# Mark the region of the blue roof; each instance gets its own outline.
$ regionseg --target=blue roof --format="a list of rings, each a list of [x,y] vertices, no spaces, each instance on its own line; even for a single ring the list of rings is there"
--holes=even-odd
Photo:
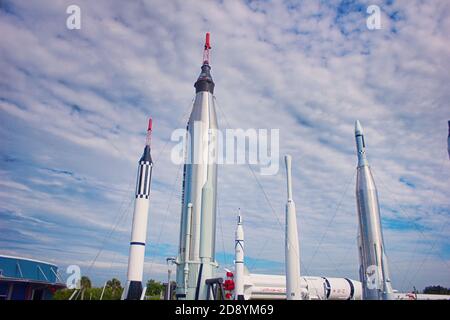
[[[41,261],[25,258],[0,255],[0,280],[9,278],[35,282],[56,283],[61,281],[57,277],[58,267],[53,264]]]

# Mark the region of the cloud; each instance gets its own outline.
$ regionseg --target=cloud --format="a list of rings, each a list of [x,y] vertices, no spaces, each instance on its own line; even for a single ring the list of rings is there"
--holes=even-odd
[[[327,1],[284,2],[244,1],[142,1],[134,3],[78,1],[82,14],[82,30],[72,31],[65,29],[66,8],[72,1],[38,1],[3,1],[0,10],[2,37],[0,47],[0,153],[1,165],[0,206],[2,231],[21,234],[17,242],[6,236],[0,236],[2,251],[57,259],[61,267],[71,263],[89,266],[100,248],[104,248],[92,270],[97,278],[125,275],[137,160],[142,152],[147,116],[154,118],[153,156],[155,161],[149,222],[147,264],[152,260],[157,267],[145,276],[165,278],[165,257],[177,254],[182,169],[170,162],[170,133],[175,129],[185,127],[193,95],[193,84],[200,70],[203,33],[212,31],[212,72],[215,83],[220,128],[280,128],[280,153],[293,155],[294,193],[298,213],[303,269],[309,275],[340,275],[358,279],[356,240],[357,223],[354,190],[355,159],[353,130],[354,120],[360,119],[366,134],[367,152],[378,188],[394,287],[404,291],[434,283],[450,286],[448,272],[449,166],[446,146],[449,92],[449,4],[445,1]],[[284,169],[275,176],[253,176],[247,165],[219,167],[219,210],[216,246],[230,265],[237,207],[243,208],[248,261],[255,261],[255,271],[283,273]],[[382,30],[371,31],[365,29],[366,6],[378,3],[382,12]],[[116,258],[115,268],[105,268]]]

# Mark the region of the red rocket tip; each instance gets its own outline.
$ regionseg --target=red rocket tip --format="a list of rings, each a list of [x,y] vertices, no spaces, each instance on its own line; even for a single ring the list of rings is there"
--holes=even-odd
[[[206,33],[205,44],[205,50],[207,49],[211,49],[210,40],[210,33],[208,32]]]
[[[152,129],[152,118],[149,118],[148,124],[148,128],[147,131],[151,131]]]
[[[208,32],[207,31],[205,39],[205,43],[203,55],[203,64],[209,64],[209,50],[211,49],[210,40],[210,33]]]
[[[151,145],[152,127],[152,118],[149,118],[148,125],[146,141],[146,145],[149,146]]]

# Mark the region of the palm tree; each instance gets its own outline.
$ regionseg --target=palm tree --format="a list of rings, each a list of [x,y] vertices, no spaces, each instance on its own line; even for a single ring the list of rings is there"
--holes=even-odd
[[[87,289],[91,288],[91,280],[86,276],[82,276],[80,280],[79,279],[80,283],[81,300],[84,300],[84,294],[86,290]]]
[[[114,293],[115,290],[120,289],[118,290],[122,289],[120,280],[116,279],[118,278],[114,278],[110,280],[108,280],[106,285],[112,289],[112,293]]]
[[[92,287],[91,282],[91,280],[86,276],[82,276],[80,280],[80,285],[81,289],[85,289],[90,288]]]

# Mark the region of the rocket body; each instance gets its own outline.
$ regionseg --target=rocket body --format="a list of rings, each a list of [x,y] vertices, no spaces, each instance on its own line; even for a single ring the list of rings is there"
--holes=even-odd
[[[302,300],[300,281],[300,259],[296,212],[295,204],[292,198],[292,189],[291,166],[291,156],[286,154],[285,160],[287,175],[287,183],[288,197],[286,207],[286,215],[285,246],[286,295],[288,300]]]
[[[210,74],[210,66],[206,60],[201,69],[201,73],[195,85],[196,94],[187,128],[187,137],[183,185],[182,210],[180,228],[180,236],[177,272],[177,298],[182,299],[206,299],[206,289],[205,280],[214,276],[214,271],[217,266],[215,258],[216,201],[217,187],[217,139],[216,135],[218,127],[213,93],[214,83]],[[188,204],[192,204],[190,211],[190,219],[188,219]],[[189,252],[186,252],[186,244],[189,240]],[[190,235],[185,231],[189,227]],[[187,283],[187,288],[181,284]],[[190,257],[187,262],[185,257]],[[186,269],[188,270],[186,279]]]
[[[151,121],[150,119],[148,132],[147,144],[145,147],[144,152],[138,164],[138,170],[135,195],[135,203],[133,217],[129,256],[127,278],[127,282],[122,299],[133,300],[140,300],[143,289],[142,283],[147,229],[150,189],[153,163],[151,157],[150,141],[149,137],[151,130]]]
[[[390,279],[382,232],[381,222],[377,190],[365,153],[365,146],[364,135],[359,121],[357,121],[355,127],[355,134],[358,158],[356,193],[359,228],[358,242],[360,261],[360,279],[363,285],[363,299],[370,300],[378,300],[391,299],[393,292]]]
[[[235,272],[234,276],[235,290],[235,300],[244,300],[244,258],[244,232],[242,222],[242,217],[239,211],[238,222],[235,235]]]
[[[448,146],[447,146],[448,148],[448,152],[449,158],[450,160],[450,119],[448,122],[448,136],[447,140]]]

